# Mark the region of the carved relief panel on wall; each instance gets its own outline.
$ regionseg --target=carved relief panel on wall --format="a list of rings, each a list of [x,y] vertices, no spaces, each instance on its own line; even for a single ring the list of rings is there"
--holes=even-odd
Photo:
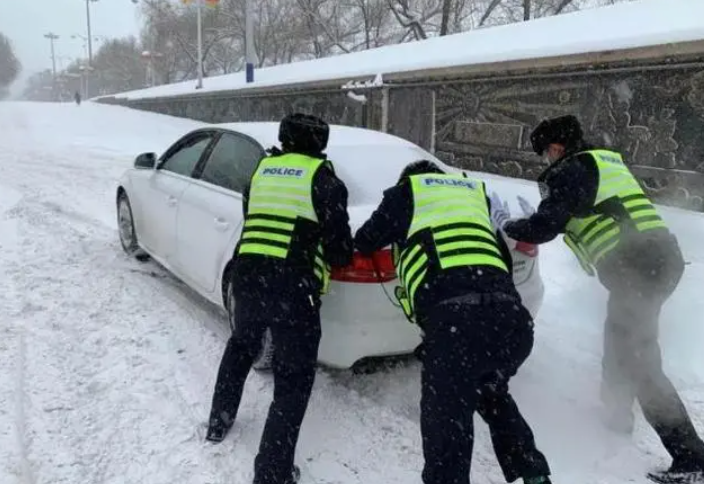
[[[531,150],[529,136],[532,129],[542,118],[575,113],[582,122],[587,138],[595,144],[614,148],[622,153],[651,194],[663,200],[694,208],[701,208],[704,189],[701,176],[676,173],[672,169],[704,173],[704,70],[674,70],[663,70],[620,74],[588,74],[578,76],[496,82],[446,84],[436,90],[436,148],[439,156],[450,163],[470,169],[532,179],[546,166]]]

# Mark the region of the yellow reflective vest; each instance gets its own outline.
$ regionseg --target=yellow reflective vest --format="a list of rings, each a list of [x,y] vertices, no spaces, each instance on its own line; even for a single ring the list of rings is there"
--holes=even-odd
[[[313,180],[317,171],[326,161],[300,154],[291,153],[278,156],[264,158],[260,162],[251,180],[248,207],[241,238],[237,250],[237,255],[257,255],[291,261],[298,259],[309,260],[315,274],[322,286],[322,294],[328,291],[330,269],[324,261],[321,245],[308,249],[310,254],[292,254],[291,242],[301,220],[306,220],[318,223],[312,197]]]
[[[586,217],[572,217],[566,227],[564,241],[575,254],[585,271],[591,276],[595,275],[594,267],[618,246],[624,231],[629,230],[640,233],[659,228],[666,228],[665,224],[635,178],[630,172],[619,153],[608,150],[592,150],[584,152],[592,155],[596,163],[599,178],[597,194],[590,215]],[[617,221],[613,216],[602,212],[604,202],[612,202],[616,198],[627,214],[627,220]]]
[[[463,266],[491,266],[509,272],[501,253],[491,221],[486,198],[485,186],[483,181],[452,175],[429,174],[410,176],[410,182],[413,200],[413,215],[405,243],[394,246],[394,260],[401,285],[396,291],[396,296],[409,320],[414,321],[414,307],[417,290],[429,276],[440,271]]]

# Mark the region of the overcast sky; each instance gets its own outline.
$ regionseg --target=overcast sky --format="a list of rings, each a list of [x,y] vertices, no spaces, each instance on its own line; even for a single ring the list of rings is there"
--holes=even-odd
[[[23,66],[23,73],[21,82],[34,72],[51,67],[50,42],[42,36],[48,32],[53,32],[62,37],[55,42],[57,60],[57,69],[66,66],[71,60],[84,54],[83,39],[71,39],[71,36],[77,34],[87,37],[86,14],[86,0],[0,0],[0,31],[9,37],[14,44],[16,52]],[[93,36],[119,37],[139,34],[138,16],[138,7],[129,0],[99,0],[90,3],[92,31]],[[93,42],[93,52],[97,50],[99,43]],[[15,85],[15,91],[21,86]]]

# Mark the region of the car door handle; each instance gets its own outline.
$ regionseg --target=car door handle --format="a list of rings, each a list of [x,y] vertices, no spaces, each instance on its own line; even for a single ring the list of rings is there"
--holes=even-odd
[[[228,229],[230,225],[227,221],[221,218],[215,218],[214,221],[215,226],[217,230],[223,231]]]
[[[177,203],[177,198],[173,196],[169,196],[167,200],[168,205],[171,206],[175,206]]]

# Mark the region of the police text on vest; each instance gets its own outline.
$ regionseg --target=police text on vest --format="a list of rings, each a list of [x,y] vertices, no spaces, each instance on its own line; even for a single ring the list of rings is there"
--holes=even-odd
[[[262,176],[286,176],[299,177],[303,176],[304,170],[297,168],[275,167],[266,167],[262,172]]]
[[[462,187],[472,189],[476,189],[476,185],[472,182],[467,180],[453,179],[445,179],[429,177],[423,180],[425,186],[427,187],[435,185],[451,187]]]

